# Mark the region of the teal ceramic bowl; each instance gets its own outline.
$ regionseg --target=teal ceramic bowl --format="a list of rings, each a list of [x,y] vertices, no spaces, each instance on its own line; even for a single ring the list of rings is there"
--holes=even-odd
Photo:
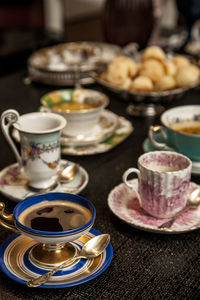
[[[167,149],[165,150],[173,149],[187,156],[191,159],[195,161],[200,161],[200,135],[196,134],[183,133],[171,128],[172,124],[176,123],[178,127],[184,120],[184,124],[187,126],[194,121],[199,121],[200,126],[200,105],[187,105],[175,107],[164,112],[161,116],[161,122],[162,126],[151,126],[149,130],[149,138],[153,146],[157,149]],[[161,131],[166,142],[164,143],[157,142],[155,139],[155,132]]]

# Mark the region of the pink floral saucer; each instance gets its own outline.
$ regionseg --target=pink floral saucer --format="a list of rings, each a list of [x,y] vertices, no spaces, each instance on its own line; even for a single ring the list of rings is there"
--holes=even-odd
[[[143,210],[140,206],[135,192],[123,183],[122,183],[117,186],[109,193],[108,200],[108,205],[110,209],[118,218],[132,226],[142,230],[154,232],[159,233],[169,233],[173,234],[178,233],[182,233],[197,229],[200,227],[200,206],[196,208],[189,208],[178,217],[170,228],[159,228],[162,224],[171,219],[159,219],[151,216]],[[192,192],[192,191],[199,186],[191,181],[189,188],[188,194]],[[138,179],[133,179],[131,182],[135,184],[136,190],[138,187]]]

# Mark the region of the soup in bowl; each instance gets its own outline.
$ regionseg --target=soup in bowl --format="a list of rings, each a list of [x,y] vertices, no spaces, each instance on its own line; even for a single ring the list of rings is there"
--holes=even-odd
[[[109,101],[106,95],[97,91],[92,90],[88,89],[68,89],[64,90],[60,90],[54,91],[44,95],[41,99],[42,109],[44,111],[49,111],[57,113],[65,117],[67,124],[63,131],[64,135],[71,136],[84,135],[90,132],[93,127],[97,124],[101,113],[103,109],[107,106]]]
[[[164,112],[161,116],[161,124],[163,125],[150,126],[149,131],[149,138],[152,144],[158,149],[164,149],[168,150],[173,148],[174,150],[183,154],[187,156],[194,161],[200,161],[200,109],[200,105],[186,105],[172,108]],[[160,143],[156,141],[155,132],[161,131],[166,143]]]

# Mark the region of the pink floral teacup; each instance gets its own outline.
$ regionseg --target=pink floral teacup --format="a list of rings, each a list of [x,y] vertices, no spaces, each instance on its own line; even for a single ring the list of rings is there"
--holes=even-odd
[[[140,156],[138,160],[138,168],[129,168],[123,175],[123,180],[125,184],[136,192],[141,207],[148,213],[153,216],[160,218],[168,218],[174,216],[179,211],[185,207],[187,200],[187,192],[190,181],[192,164],[189,158],[179,153],[167,151],[154,151],[152,152],[146,153]],[[138,190],[133,189],[135,188],[127,178],[132,173],[136,173],[138,177]]]
[[[47,189],[55,184],[55,180],[54,176],[57,172],[60,159],[60,132],[66,125],[66,120],[59,114],[38,112],[30,113],[19,116],[18,111],[10,109],[3,112],[1,116],[1,124],[2,130],[16,157],[19,169],[24,172],[29,180],[29,187],[39,191]],[[18,152],[13,142],[9,133],[9,129],[12,124],[20,133],[21,155]]]

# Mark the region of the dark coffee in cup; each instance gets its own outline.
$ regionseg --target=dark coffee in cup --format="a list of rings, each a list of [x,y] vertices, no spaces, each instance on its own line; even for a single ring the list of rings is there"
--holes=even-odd
[[[58,200],[47,202],[43,202],[32,206],[26,209],[20,214],[19,218],[19,222],[25,226],[31,228],[35,230],[51,232],[56,232],[72,230],[80,227],[84,225],[91,220],[92,216],[90,210],[85,207],[73,202]]]

